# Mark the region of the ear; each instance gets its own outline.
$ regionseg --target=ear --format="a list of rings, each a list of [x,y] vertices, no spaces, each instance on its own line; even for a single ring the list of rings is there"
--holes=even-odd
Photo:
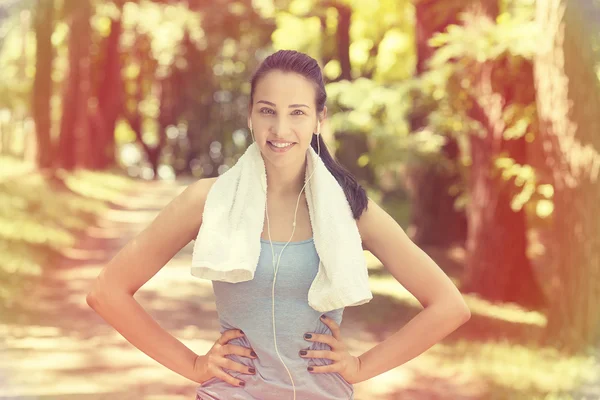
[[[248,105],[247,120],[247,125],[251,130],[251,121],[252,109],[252,105],[250,104]]]
[[[319,119],[321,122],[322,123],[327,117],[327,108],[325,105],[324,108],[319,117]]]

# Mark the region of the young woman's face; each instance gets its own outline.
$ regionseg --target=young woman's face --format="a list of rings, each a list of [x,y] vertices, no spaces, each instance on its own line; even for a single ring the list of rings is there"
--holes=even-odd
[[[273,70],[261,78],[256,86],[248,122],[252,127],[255,139],[264,157],[274,164],[279,165],[285,165],[291,163],[303,162],[314,132],[316,132],[318,115],[315,104],[316,93],[313,83],[299,74]]]

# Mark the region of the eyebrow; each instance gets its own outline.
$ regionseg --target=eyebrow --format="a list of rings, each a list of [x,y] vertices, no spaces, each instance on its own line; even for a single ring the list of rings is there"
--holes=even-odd
[[[310,108],[308,105],[302,104],[292,104],[287,107],[291,108],[298,107],[303,107]],[[262,100],[260,100],[256,102],[259,103],[264,103],[271,106],[275,107],[276,105],[273,103],[268,101]]]

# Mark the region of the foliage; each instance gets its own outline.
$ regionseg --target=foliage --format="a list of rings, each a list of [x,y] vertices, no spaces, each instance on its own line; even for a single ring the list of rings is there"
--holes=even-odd
[[[354,78],[372,74],[372,79],[381,83],[397,81],[408,78],[412,73],[415,60],[414,41],[414,10],[410,1],[404,0],[379,0],[367,2],[359,0],[346,0],[335,2],[324,2],[316,0],[292,0],[287,7],[283,7],[275,13],[277,28],[273,34],[274,49],[286,48],[302,51],[326,62],[323,66],[328,80],[336,80],[341,72],[338,58],[334,56],[336,49],[335,37],[338,27],[338,13],[335,8],[339,5],[347,7],[351,10],[350,43],[349,54]],[[323,18],[324,28],[319,27]],[[298,36],[296,32],[305,32]]]
[[[531,59],[535,53],[538,40],[539,30],[533,19],[532,13],[523,13],[515,16],[507,13],[501,15],[494,21],[464,13],[460,19],[465,25],[450,25],[446,32],[437,34],[430,41],[431,46],[439,48],[430,61],[430,67],[434,69],[450,62],[459,60],[465,63],[493,61],[507,54],[511,56]],[[461,65],[460,61],[452,65]]]
[[[450,25],[445,32],[436,34],[429,43],[437,49],[429,61],[428,69],[417,81],[418,90],[413,94],[415,101],[427,104],[432,110],[428,118],[428,129],[442,135],[453,137],[459,144],[461,151],[459,170],[463,171],[464,180],[468,179],[468,167],[471,163],[469,144],[469,135],[492,135],[477,119],[471,117],[473,107],[491,108],[491,103],[482,103],[483,96],[494,97],[501,108],[499,121],[503,140],[509,141],[524,137],[529,144],[535,139],[537,128],[537,114],[531,76],[531,61],[536,53],[540,32],[533,16],[533,1],[503,1],[500,15],[493,21],[472,13],[463,13],[460,17],[461,25]],[[493,163],[498,174],[517,189],[512,204],[514,211],[519,210],[530,201],[543,201],[542,206],[531,208],[541,217],[547,217],[547,198],[540,196],[534,169],[528,165],[520,165],[504,153],[499,153]],[[463,192],[456,205],[464,207],[467,193]],[[482,89],[480,82],[489,78],[490,89]]]
[[[33,32],[23,29],[23,24],[31,21],[31,11],[25,8],[22,14],[16,13],[13,6],[10,10],[14,13],[9,14],[0,24],[0,109],[5,108],[21,112],[28,107],[28,96],[31,90],[33,71],[32,67],[35,56],[35,40]]]

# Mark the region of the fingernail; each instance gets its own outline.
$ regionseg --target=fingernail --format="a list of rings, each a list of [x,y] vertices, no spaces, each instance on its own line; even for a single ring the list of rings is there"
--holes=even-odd
[[[312,338],[312,335],[308,333],[307,332],[304,336],[304,338],[308,339]]]
[[[250,367],[249,370],[250,373],[255,373],[255,368]]]
[[[251,356],[256,357],[257,357],[257,354],[253,351],[251,351]]]
[[[300,353],[300,355],[306,355],[307,353],[307,351],[303,350],[301,350]]]
[[[319,318],[324,319],[327,317],[325,315],[320,315],[322,316]]]
[[[242,381],[238,384],[241,386],[245,386],[245,382],[243,381]]]
[[[245,333],[241,330],[238,331],[242,334],[243,334]]]
[[[313,367],[312,366],[308,366],[310,367],[307,367],[308,372],[309,371],[313,371]]]

